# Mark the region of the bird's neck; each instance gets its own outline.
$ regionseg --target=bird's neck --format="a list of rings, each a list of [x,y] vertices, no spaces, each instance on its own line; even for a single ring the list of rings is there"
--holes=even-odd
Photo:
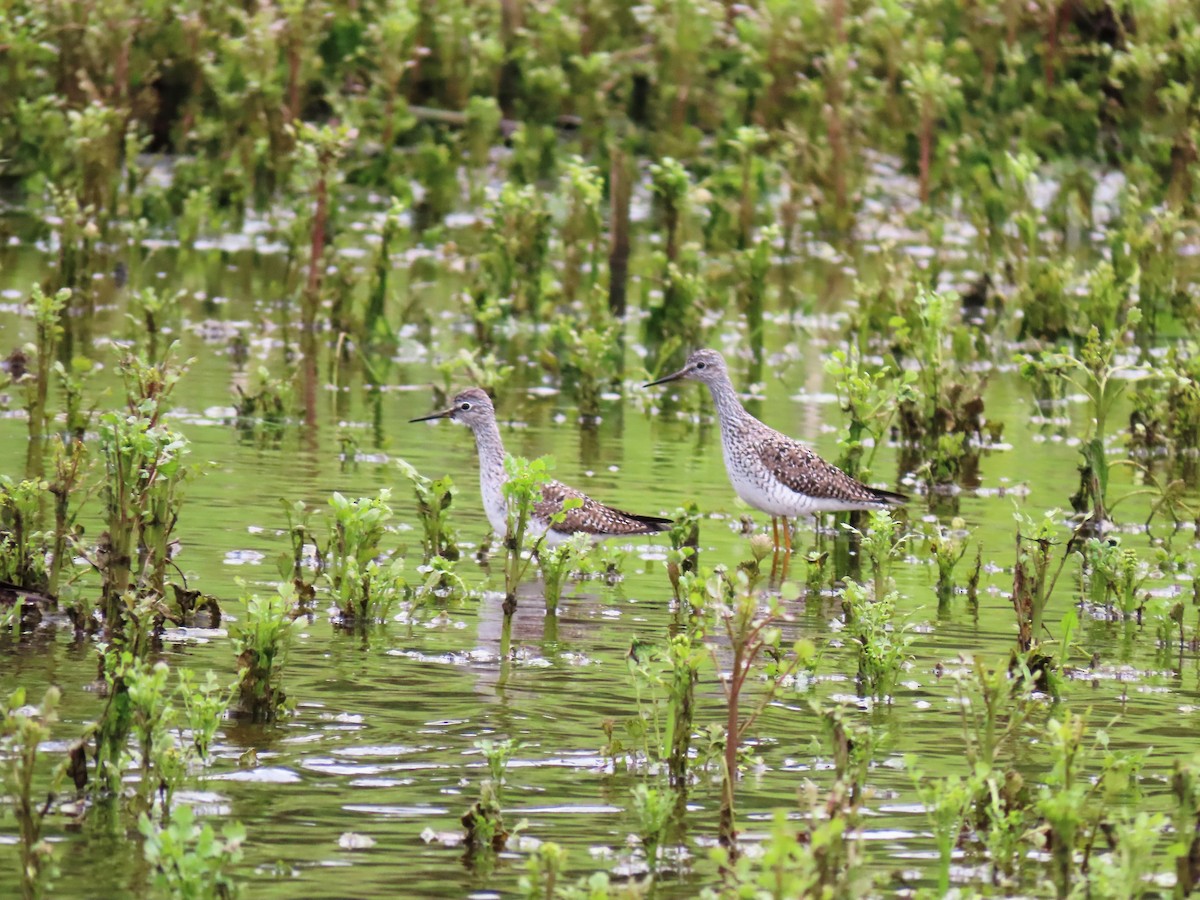
[[[494,420],[477,426],[473,430],[480,465],[481,477],[485,482],[491,481],[498,487],[502,485],[505,479],[505,450],[498,426]]]
[[[743,406],[736,392],[730,379],[726,376],[719,381],[709,383],[709,389],[714,402],[718,418],[723,428],[737,425],[752,418]]]

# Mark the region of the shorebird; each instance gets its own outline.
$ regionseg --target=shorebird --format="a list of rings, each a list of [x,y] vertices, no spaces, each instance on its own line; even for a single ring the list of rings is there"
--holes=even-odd
[[[787,519],[800,515],[883,508],[903,504],[909,499],[905,495],[869,487],[823,459],[807,446],[769,427],[750,414],[742,405],[731,382],[724,358],[716,350],[702,349],[691,354],[683,368],[673,374],[649,383],[647,387],[677,380],[693,380],[707,385],[713,398],[720,425],[724,461],[731,484],[739,497],[751,506],[771,515],[775,549],[779,550],[779,520],[783,518],[786,552],[791,553],[791,542]]]
[[[575,489],[551,479],[542,485],[542,500],[534,505],[529,524],[530,534],[535,537],[545,536],[546,543],[553,546],[580,533],[597,540],[620,536],[651,534],[667,531],[673,520],[652,516],[636,515],[604,505]],[[445,418],[468,426],[474,434],[480,465],[480,484],[486,516],[494,532],[503,537],[508,529],[508,508],[503,488],[507,478],[504,462],[506,456],[493,405],[486,392],[478,388],[470,388],[456,395],[451,406],[446,410],[410,420],[416,422]],[[550,518],[561,512],[565,501],[571,499],[580,501],[579,505],[565,511],[561,520],[553,523]]]

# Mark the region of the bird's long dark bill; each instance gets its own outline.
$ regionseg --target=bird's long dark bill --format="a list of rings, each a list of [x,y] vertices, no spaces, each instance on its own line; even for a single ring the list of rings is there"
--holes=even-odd
[[[410,423],[413,423],[449,417],[453,412],[452,408],[444,411],[437,412],[421,417],[414,418],[409,420]]]
[[[645,384],[644,387],[659,385],[680,379],[684,376],[686,370],[681,369],[681,370],[654,381]]]

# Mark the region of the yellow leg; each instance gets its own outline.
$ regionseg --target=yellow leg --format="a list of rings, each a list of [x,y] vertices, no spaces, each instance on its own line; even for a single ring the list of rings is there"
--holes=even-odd
[[[783,529],[785,541],[786,553],[790,558],[792,551],[791,526],[791,521],[787,518],[783,518]]]
[[[779,522],[778,517],[772,516],[771,519],[773,531],[773,549],[777,554],[780,548],[779,533]]]

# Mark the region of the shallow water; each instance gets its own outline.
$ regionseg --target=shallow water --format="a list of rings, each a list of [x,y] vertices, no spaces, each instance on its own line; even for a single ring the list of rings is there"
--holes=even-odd
[[[494,574],[483,597],[417,613],[357,637],[334,629],[325,608],[305,627],[288,660],[284,685],[296,711],[272,728],[227,722],[217,740],[214,763],[179,794],[204,816],[241,820],[249,833],[240,873],[253,897],[489,896],[514,891],[526,853],[538,841],[555,840],[571,850],[569,874],[639,871],[629,790],[643,778],[602,757],[603,721],[637,715],[635,695],[625,656],[633,639],[664,641],[672,619],[662,540],[642,539],[605,551],[624,558],[620,584],[582,583],[563,602],[555,631],[548,629],[536,583],[525,588],[514,631],[515,659],[499,660],[501,578]],[[389,460],[402,457],[433,478],[449,472],[458,487],[451,518],[465,547],[486,537],[473,445],[465,429],[406,422],[431,409],[432,355],[414,333],[386,368],[387,390],[371,390],[353,355],[342,387],[321,392],[317,428],[240,429],[233,424],[233,385],[246,379],[230,352],[230,334],[250,335],[250,370],[265,361],[278,373],[283,338],[276,253],[207,250],[202,270],[180,272],[168,247],[151,257],[144,276],[162,289],[184,289],[182,355],[196,359],[177,392],[174,418],[205,472],[187,487],[178,560],[192,586],[219,597],[229,618],[238,618],[243,588],[269,590],[286,543],[280,498],[323,508],[333,490],[357,498],[389,486],[401,526],[391,541],[420,549],[410,488]],[[787,638],[808,637],[822,650],[814,686],[780,695],[751,735],[761,759],[738,787],[740,824],[748,841],[765,832],[776,808],[795,810],[797,789],[808,779],[828,788],[833,766],[807,699],[842,700],[879,735],[869,782],[867,860],[882,889],[933,883],[935,848],[904,757],[913,756],[926,774],[966,773],[953,671],[963,654],[1003,665],[1016,641],[1011,603],[1014,508],[1035,516],[1066,504],[1077,483],[1075,441],[1042,432],[1018,376],[1006,365],[988,381],[987,413],[1005,423],[1003,448],[984,453],[977,486],[935,503],[917,495],[906,513],[916,531],[961,515],[977,543],[986,562],[976,609],[961,595],[939,611],[934,589],[936,574],[919,540],[895,568],[903,611],[916,632],[912,661],[889,705],[856,701],[853,654],[838,637],[839,603],[828,598],[788,604]],[[509,452],[555,457],[555,476],[617,506],[657,515],[692,500],[712,515],[701,527],[701,563],[734,565],[749,554],[736,520],[745,513],[725,479],[717,431],[695,385],[643,391],[631,374],[624,398],[606,399],[598,427],[578,428],[571,398],[533,366],[521,366],[498,402]],[[1152,635],[1083,612],[1076,676],[1065,687],[1065,703],[1108,733],[1111,748],[1149,750],[1142,777],[1146,808],[1164,808],[1173,760],[1193,753],[1200,716],[1200,671],[1194,651],[1158,650]],[[797,277],[818,304],[802,328],[780,314],[768,326],[769,359],[751,409],[764,420],[834,458],[841,418],[822,364],[835,333],[819,326],[842,307],[849,282],[833,276],[846,264],[809,260]],[[50,683],[64,691],[58,738],[66,741],[99,715],[95,647],[71,644],[66,631],[44,629],[17,644],[4,638],[0,689],[26,685],[33,699]],[[55,817],[61,896],[141,896],[146,868],[125,820],[94,808],[79,827]],[[488,737],[522,741],[507,776],[505,815],[528,824],[491,868],[472,868],[453,838],[487,768],[473,742]],[[662,896],[691,896],[717,878],[705,855],[717,832],[719,781],[715,767],[689,791],[685,834],[673,836],[679,874],[663,881]],[[29,336],[18,306],[31,281],[47,273],[48,250],[25,242],[0,249],[0,327],[6,350]],[[232,675],[235,657],[225,630],[176,629],[163,642],[167,662]],[[123,318],[128,289],[105,284],[90,354],[106,366],[93,385],[113,385],[116,351],[103,345],[132,328]],[[1164,540],[1189,559],[1187,572],[1146,586],[1191,597],[1195,536],[1157,519],[1150,536],[1133,526],[1121,539],[1140,549]],[[440,356],[466,341],[442,284],[409,284],[430,304]],[[26,460],[26,426],[19,416],[0,417],[0,471],[19,476]],[[711,666],[702,671],[696,727],[724,721],[720,689]],[[1047,619],[1051,630],[1079,598],[1076,562],[1065,569]],[[1048,756],[1032,741],[1018,743],[1016,763],[1031,782],[1043,776]],[[897,487],[895,451],[884,446],[873,463],[876,478]],[[1122,523],[1145,522],[1150,501],[1135,496],[1119,508]],[[1130,468],[1114,469],[1113,497],[1136,488]],[[738,345],[733,320],[716,325],[714,345]],[[958,872],[970,884],[987,880],[986,870],[970,858]],[[339,430],[354,434],[359,460],[343,461]],[[12,862],[0,867],[0,893],[16,889]],[[369,849],[344,849],[346,832],[374,839]],[[815,540],[806,522],[797,540],[806,548]],[[4,819],[0,839],[12,842],[14,823]],[[735,382],[753,381],[739,362]],[[1081,405],[1069,407],[1080,434]],[[470,584],[484,577],[467,561]],[[257,764],[238,762],[252,748]]]

